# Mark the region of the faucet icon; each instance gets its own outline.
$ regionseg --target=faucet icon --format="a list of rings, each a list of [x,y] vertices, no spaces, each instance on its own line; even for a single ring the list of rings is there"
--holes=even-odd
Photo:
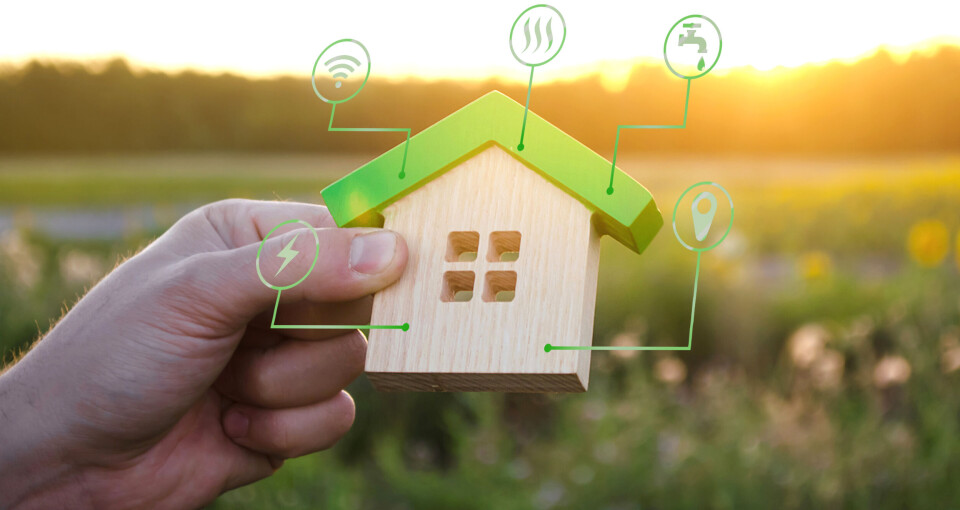
[[[705,38],[695,36],[696,29],[700,28],[702,24],[696,23],[684,23],[683,27],[687,29],[687,35],[679,34],[679,42],[678,46],[681,46],[689,44],[694,44],[698,45],[698,53],[707,53],[706,47],[707,43]]]

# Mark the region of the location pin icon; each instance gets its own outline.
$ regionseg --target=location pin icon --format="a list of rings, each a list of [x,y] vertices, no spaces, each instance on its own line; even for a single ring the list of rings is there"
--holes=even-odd
[[[717,209],[717,198],[711,193],[705,190],[693,200],[691,208],[696,240],[703,241],[706,237],[710,229],[715,214]],[[699,212],[699,203],[705,199],[710,202],[710,209],[705,213]]]

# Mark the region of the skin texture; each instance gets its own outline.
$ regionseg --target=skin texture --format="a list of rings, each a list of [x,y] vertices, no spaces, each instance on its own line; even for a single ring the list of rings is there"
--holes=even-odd
[[[211,204],[189,214],[139,254],[126,261],[91,290],[29,353],[0,376],[0,508],[194,508],[207,504],[223,492],[272,475],[285,459],[329,448],[351,427],[355,404],[343,389],[362,372],[366,341],[357,330],[270,330],[269,325],[277,294],[261,282],[254,266],[260,242],[275,225],[290,219],[302,219],[318,229],[319,251],[316,266],[304,282],[282,293],[278,324],[365,324],[370,318],[371,294],[398,279],[408,258],[405,243],[395,233],[377,229],[337,229],[324,207],[306,204],[232,200]],[[282,286],[305,274],[317,248],[311,231],[290,229],[276,232],[264,244],[260,267],[267,280]],[[284,259],[276,255],[296,237],[293,248],[301,253],[274,279]]]

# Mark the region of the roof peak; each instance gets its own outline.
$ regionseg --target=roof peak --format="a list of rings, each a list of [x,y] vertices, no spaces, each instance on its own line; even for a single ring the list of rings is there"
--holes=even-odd
[[[638,253],[646,247],[663,224],[663,219],[650,193],[636,181],[618,169],[614,169],[615,193],[606,194],[612,164],[575,139],[532,112],[528,111],[524,151],[517,150],[524,107],[500,91],[492,90],[410,138],[404,178],[398,177],[405,147],[402,143],[325,188],[321,194],[337,224],[341,226],[382,226],[381,213],[387,206],[470,158],[493,143],[534,171],[539,173],[592,210],[601,233],[611,236]]]

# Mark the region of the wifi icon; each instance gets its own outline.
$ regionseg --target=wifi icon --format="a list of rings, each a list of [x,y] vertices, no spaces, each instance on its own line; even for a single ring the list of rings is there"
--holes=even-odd
[[[320,54],[315,61],[311,79],[313,88],[318,97],[328,103],[337,104],[345,102],[356,96],[365,85],[371,70],[370,55],[365,46],[358,41],[351,39],[340,39],[327,46]]]
[[[341,80],[346,79],[359,67],[361,63],[359,59],[349,55],[338,55],[326,61],[324,64],[332,77],[336,79],[335,87],[339,88],[343,85]]]

